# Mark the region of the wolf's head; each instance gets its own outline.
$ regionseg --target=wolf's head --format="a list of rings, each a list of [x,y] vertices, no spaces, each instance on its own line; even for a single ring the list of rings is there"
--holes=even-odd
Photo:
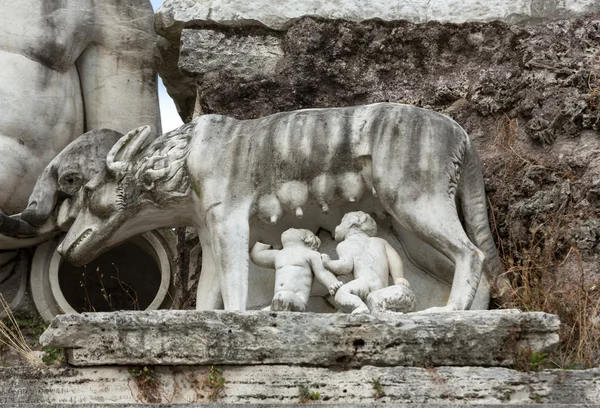
[[[106,171],[100,172],[93,178],[85,184],[78,194],[76,205],[79,212],[58,250],[69,262],[78,265],[85,264],[103,252],[119,244],[128,238],[141,232],[136,224],[136,219],[143,208],[148,205],[147,193],[144,188],[137,179],[135,172],[136,168],[134,159],[137,153],[145,147],[151,134],[150,126],[144,126],[128,133],[118,140],[109,152],[106,158]],[[150,226],[147,230],[154,229]]]

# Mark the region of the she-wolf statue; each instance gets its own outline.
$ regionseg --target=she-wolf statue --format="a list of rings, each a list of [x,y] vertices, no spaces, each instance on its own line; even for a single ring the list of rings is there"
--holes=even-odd
[[[112,148],[106,159],[107,172],[87,183],[81,194],[81,209],[58,251],[72,263],[83,264],[134,235],[151,229],[193,224],[197,228],[203,252],[202,270],[197,297],[197,309],[245,310],[248,293],[248,273],[249,251],[255,240],[251,232],[257,226],[267,228],[292,217],[323,220],[323,227],[331,231],[341,218],[327,219],[338,210],[358,207],[368,213],[388,213],[395,221],[448,258],[455,265],[448,304],[428,311],[464,310],[470,308],[476,296],[489,299],[489,288],[502,270],[488,222],[482,172],[478,156],[468,134],[453,120],[436,112],[404,104],[381,103],[364,106],[291,111],[251,120],[241,120],[219,115],[202,115],[178,129],[153,139],[149,127],[141,127],[123,136]]]

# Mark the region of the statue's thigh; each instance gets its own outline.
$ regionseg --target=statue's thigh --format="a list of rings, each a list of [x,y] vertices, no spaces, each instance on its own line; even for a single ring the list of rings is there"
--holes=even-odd
[[[349,282],[341,287],[339,290],[343,293],[348,293],[357,296],[364,300],[370,291],[368,281],[364,279],[359,278]]]

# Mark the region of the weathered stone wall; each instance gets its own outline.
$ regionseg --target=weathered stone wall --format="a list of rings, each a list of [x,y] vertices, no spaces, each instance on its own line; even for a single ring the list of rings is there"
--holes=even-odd
[[[482,157],[487,192],[490,200],[492,226],[507,267],[535,262],[554,270],[595,276],[599,271],[600,221],[597,214],[600,201],[600,81],[596,76],[600,71],[600,29],[599,2],[503,2],[505,9],[494,2],[460,2],[461,15],[437,8],[429,13],[416,12],[420,2],[408,2],[405,8],[390,7],[378,20],[370,8],[358,12],[344,3],[326,10],[314,5],[306,18],[293,6],[282,21],[256,1],[242,7],[231,1],[205,12],[197,1],[167,1],[157,16],[159,70],[185,118],[201,113],[219,113],[241,118],[252,118],[297,108],[342,106],[387,101],[407,103],[443,112],[458,121],[473,138]]]
[[[260,407],[298,404],[300,400],[300,386],[306,387],[309,392],[319,392],[319,401],[312,401],[322,406],[351,407],[353,403],[369,407],[379,402],[392,407],[443,407],[453,404],[476,406],[519,406],[540,403],[557,407],[575,406],[580,407],[597,404],[600,391],[600,370],[570,371],[554,370],[526,373],[503,368],[463,367],[378,367],[368,366],[353,370],[276,365],[272,366],[223,366],[222,376],[226,381],[213,406],[221,404],[269,404]],[[209,369],[205,366],[181,367],[156,367],[150,374],[155,382],[150,388],[140,386],[127,367],[112,367],[38,370],[25,367],[0,368],[0,406],[31,408],[43,403],[64,407],[70,404],[99,404],[93,407],[122,407],[114,404],[138,404],[145,407],[149,403],[159,403],[197,407],[199,403],[211,403],[212,390],[205,382]],[[377,398],[373,383],[377,379],[385,396]]]

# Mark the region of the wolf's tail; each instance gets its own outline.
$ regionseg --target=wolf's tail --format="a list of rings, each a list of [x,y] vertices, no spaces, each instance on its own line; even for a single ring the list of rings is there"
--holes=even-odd
[[[475,299],[470,309],[487,309],[490,292],[493,286],[500,283],[498,279],[504,271],[504,267],[501,261],[490,229],[487,211],[486,198],[482,171],[479,157],[470,139],[467,140],[458,191],[458,196],[465,223],[466,232],[470,240],[481,250],[486,254],[483,271]]]

